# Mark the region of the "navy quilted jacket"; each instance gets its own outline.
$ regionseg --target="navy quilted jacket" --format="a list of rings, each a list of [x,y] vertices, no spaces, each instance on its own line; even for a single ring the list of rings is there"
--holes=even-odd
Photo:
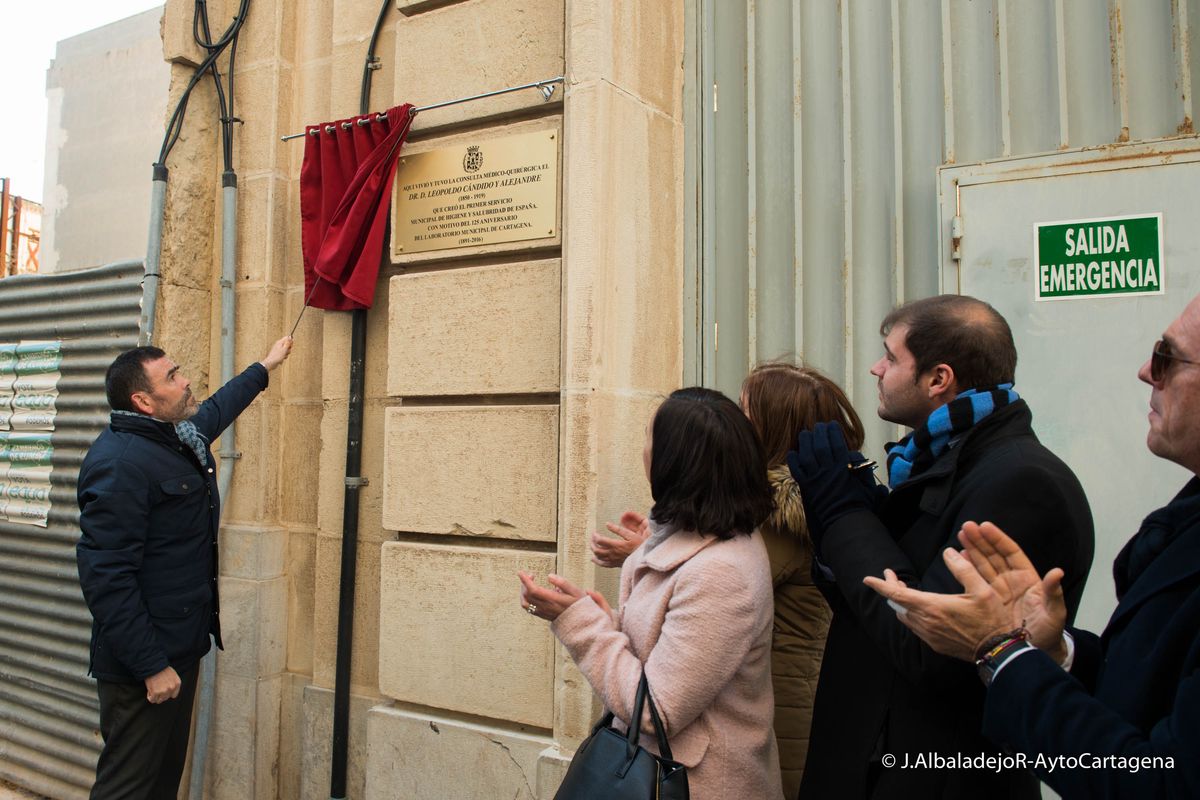
[[[92,445],[80,469],[78,484],[81,536],[76,549],[81,588],[94,620],[91,641],[91,674],[100,679],[117,682],[138,682],[172,665],[178,673],[190,668],[211,648],[210,633],[221,647],[217,585],[217,537],[220,503],[211,449],[203,467],[189,447],[179,440],[172,424],[145,417],[113,415],[109,424]],[[268,386],[267,369],[256,362],[202,403],[192,421],[202,436],[210,443]]]

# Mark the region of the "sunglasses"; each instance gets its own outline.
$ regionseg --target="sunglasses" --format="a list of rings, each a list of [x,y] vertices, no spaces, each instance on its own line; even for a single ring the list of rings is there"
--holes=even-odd
[[[1155,383],[1163,380],[1172,361],[1199,366],[1200,362],[1183,358],[1173,353],[1169,342],[1158,340],[1153,347],[1150,363],[1150,377]]]

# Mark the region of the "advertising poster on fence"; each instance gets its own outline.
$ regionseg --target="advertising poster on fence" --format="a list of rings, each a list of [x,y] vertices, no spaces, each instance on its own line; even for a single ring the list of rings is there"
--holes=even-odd
[[[0,518],[13,523],[47,526],[50,507],[50,479],[53,449],[51,438],[54,427],[62,354],[60,341],[25,341],[17,343],[0,343],[0,451]]]
[[[9,430],[12,413],[12,399],[14,395],[14,384],[16,376],[16,357],[17,343],[0,343],[0,430]]]
[[[55,405],[58,394],[57,386],[61,376],[59,369],[62,360],[61,342],[55,341],[43,342],[21,342],[16,349],[15,376],[12,389],[10,425],[12,430],[27,430],[50,431],[54,430]]]

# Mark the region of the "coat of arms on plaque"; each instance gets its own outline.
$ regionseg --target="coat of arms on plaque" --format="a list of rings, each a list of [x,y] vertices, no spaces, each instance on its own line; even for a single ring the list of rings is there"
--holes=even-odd
[[[474,145],[468,147],[463,159],[463,167],[466,172],[477,172],[482,168],[483,162],[483,156],[480,146]]]

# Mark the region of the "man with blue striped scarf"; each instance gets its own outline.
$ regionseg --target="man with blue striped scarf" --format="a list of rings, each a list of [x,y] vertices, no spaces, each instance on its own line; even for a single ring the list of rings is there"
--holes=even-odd
[[[941,798],[1039,798],[1038,781],[1029,770],[1005,767],[1001,749],[981,736],[984,691],[973,666],[936,653],[898,620],[884,599],[862,584],[863,578],[891,568],[907,585],[950,595],[962,590],[940,556],[966,520],[1004,519],[1003,529],[1022,532],[1021,546],[1040,569],[1065,566],[1064,592],[1072,616],[1078,605],[1094,550],[1092,519],[1082,488],[1069,468],[1039,442],[1031,427],[1032,411],[1013,389],[1017,357],[1009,325],[993,307],[972,297],[945,295],[912,302],[895,309],[882,323],[884,354],[870,371],[879,381],[879,417],[913,429],[899,442],[886,447],[890,492],[876,485],[860,454],[849,452],[837,426],[823,426],[802,435],[788,463],[801,490],[819,564],[817,578],[834,612],[816,697],[809,753],[800,797]]]

